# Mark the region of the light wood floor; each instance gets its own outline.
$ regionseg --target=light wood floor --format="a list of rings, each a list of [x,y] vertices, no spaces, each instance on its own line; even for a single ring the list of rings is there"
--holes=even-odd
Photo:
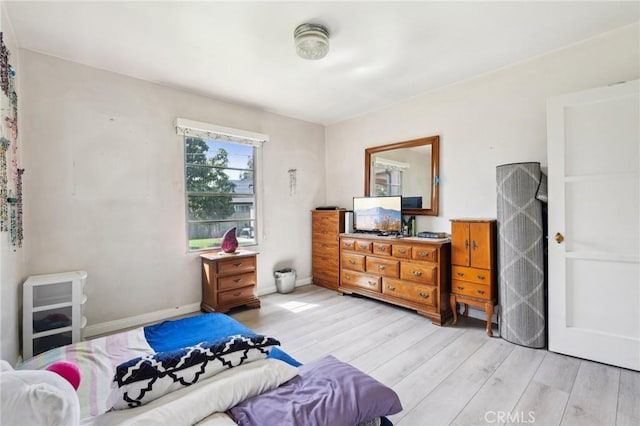
[[[232,316],[258,332],[278,338],[284,350],[302,362],[307,363],[328,354],[353,365],[394,389],[400,397],[405,410],[390,419],[398,426],[501,424],[569,425],[589,426],[640,425],[640,373],[549,352],[521,347],[496,337],[487,338],[482,321],[463,317],[456,327],[439,327],[414,312],[365,298],[346,296],[312,285],[297,287],[294,293],[261,296],[262,308],[232,311]]]

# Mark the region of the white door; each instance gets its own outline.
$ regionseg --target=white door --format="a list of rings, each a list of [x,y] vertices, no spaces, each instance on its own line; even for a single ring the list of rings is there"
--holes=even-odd
[[[634,81],[562,96],[549,100],[547,107],[548,140],[549,224],[549,350],[640,371],[640,85]]]

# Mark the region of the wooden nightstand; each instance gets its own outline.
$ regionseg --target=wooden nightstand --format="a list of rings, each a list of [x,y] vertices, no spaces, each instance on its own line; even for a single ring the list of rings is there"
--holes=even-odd
[[[202,295],[201,310],[209,312],[226,312],[235,307],[245,305],[254,308],[260,308],[260,301],[255,294],[257,279],[257,253],[245,250],[240,250],[235,254],[229,254],[222,252],[217,252],[201,254],[202,264]]]
[[[457,302],[464,303],[465,307],[463,315],[468,316],[468,304],[484,308],[487,320],[486,331],[488,336],[493,337],[491,328],[493,309],[497,299],[496,274],[496,219],[452,219],[452,279],[450,301],[451,308],[453,312],[453,325],[457,324]]]

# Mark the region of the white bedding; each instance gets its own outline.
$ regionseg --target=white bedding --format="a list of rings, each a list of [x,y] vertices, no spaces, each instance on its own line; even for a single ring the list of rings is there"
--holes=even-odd
[[[110,407],[108,400],[111,392],[111,386],[116,366],[130,359],[153,353],[153,350],[146,341],[143,328],[138,328],[133,330],[91,340],[84,341],[51,350],[27,360],[18,366],[17,369],[43,369],[55,362],[63,360],[72,362],[78,365],[81,373],[81,382],[77,392],[80,404],[80,412],[81,418],[98,415],[107,411]]]
[[[108,412],[98,416],[83,419],[81,423],[84,426],[126,425],[153,426],[160,424],[180,425],[219,426],[236,425],[230,418],[222,413],[246,399],[274,389],[297,375],[298,369],[276,359],[265,359],[238,366],[188,387],[173,392],[146,405],[130,409]]]

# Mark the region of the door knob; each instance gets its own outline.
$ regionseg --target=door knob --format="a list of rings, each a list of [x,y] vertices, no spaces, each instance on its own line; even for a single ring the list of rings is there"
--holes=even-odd
[[[558,244],[561,244],[564,240],[564,236],[559,232],[558,231],[555,235],[555,239]]]

